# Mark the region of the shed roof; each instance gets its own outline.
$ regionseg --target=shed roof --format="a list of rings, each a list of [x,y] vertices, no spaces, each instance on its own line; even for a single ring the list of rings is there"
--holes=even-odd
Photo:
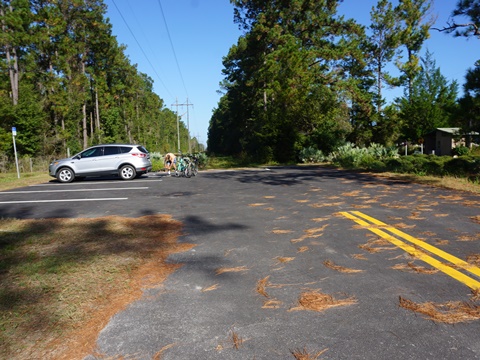
[[[479,133],[474,131],[472,131],[466,134],[462,134],[460,133],[461,129],[458,127],[452,127],[450,128],[437,128],[434,130],[428,133],[429,134],[436,133],[434,132],[439,131],[452,134],[453,135],[479,135]]]

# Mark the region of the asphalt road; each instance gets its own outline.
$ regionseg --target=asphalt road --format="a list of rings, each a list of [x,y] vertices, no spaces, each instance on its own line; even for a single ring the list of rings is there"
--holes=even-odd
[[[156,288],[145,290],[143,298],[112,318],[98,337],[98,350],[111,358],[146,359],[294,359],[294,353],[314,356],[323,350],[320,359],[480,359],[480,320],[452,325],[433,321],[400,305],[400,298],[416,303],[451,304],[455,302],[469,302],[473,306],[471,290],[480,286],[480,197],[472,194],[324,168],[304,167],[202,172],[192,179],[169,177],[153,173],[131,182],[117,180],[85,181],[68,184],[51,183],[0,193],[0,216],[21,218],[123,216],[136,217],[149,214],[170,214],[185,225],[185,234],[179,241],[197,244],[192,250],[171,256],[169,261],[185,264]],[[310,305],[320,305],[320,293],[333,306],[322,311],[311,310]]]

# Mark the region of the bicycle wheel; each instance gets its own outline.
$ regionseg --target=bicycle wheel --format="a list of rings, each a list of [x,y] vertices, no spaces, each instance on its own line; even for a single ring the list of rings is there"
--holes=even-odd
[[[196,163],[195,162],[192,166],[192,176],[196,176],[198,172],[198,167]]]
[[[185,173],[185,177],[190,178],[192,175],[192,166],[193,165],[189,164],[186,166]]]

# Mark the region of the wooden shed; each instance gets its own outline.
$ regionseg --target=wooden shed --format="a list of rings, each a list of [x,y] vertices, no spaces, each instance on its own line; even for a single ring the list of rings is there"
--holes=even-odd
[[[452,155],[452,150],[457,146],[464,146],[471,147],[472,142],[478,139],[479,133],[473,132],[466,134],[462,133],[460,128],[438,128],[424,136],[424,154],[447,155]]]

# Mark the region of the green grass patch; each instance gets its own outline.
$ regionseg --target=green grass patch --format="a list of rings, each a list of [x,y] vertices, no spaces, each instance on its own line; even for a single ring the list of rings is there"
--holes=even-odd
[[[8,173],[0,173],[0,191],[21,187],[33,185],[50,181],[55,178],[49,176],[47,172],[39,172],[25,173],[21,173],[19,179],[16,172],[10,172]]]

